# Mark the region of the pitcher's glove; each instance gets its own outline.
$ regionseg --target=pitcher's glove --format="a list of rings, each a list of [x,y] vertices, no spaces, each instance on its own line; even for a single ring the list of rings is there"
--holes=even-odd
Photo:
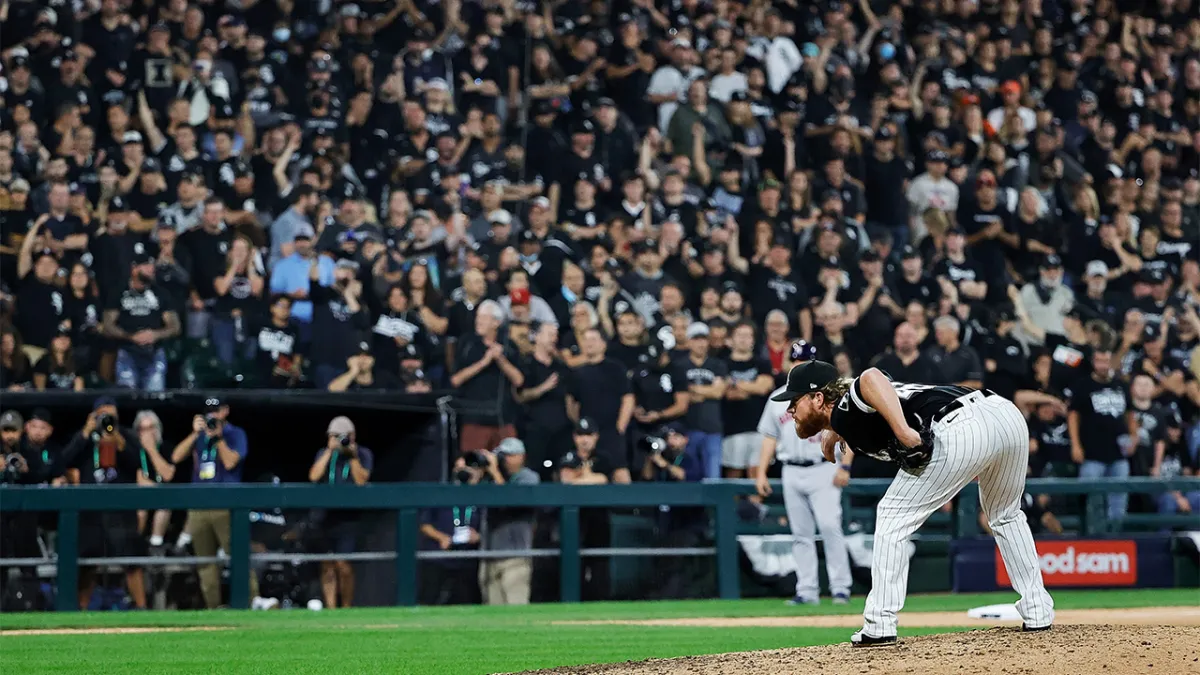
[[[896,438],[890,439],[888,445],[888,453],[902,469],[909,473],[918,473],[923,470],[930,460],[933,452],[933,432],[929,429],[923,429],[919,431],[922,441],[920,445],[912,448],[908,448]]]

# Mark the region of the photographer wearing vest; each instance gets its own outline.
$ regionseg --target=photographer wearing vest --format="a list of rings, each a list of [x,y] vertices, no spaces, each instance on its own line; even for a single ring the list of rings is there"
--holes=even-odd
[[[482,561],[480,568],[480,585],[484,604],[501,605],[529,604],[530,599],[533,559],[526,556]],[[486,511],[483,538],[487,551],[524,550],[533,548],[533,539],[535,512],[532,508],[491,508]],[[525,466],[526,450],[524,443],[516,438],[508,438],[501,441],[494,453],[482,453],[487,463],[486,472],[493,482],[499,485],[537,485],[540,481],[538,474]]]
[[[478,559],[448,558],[421,561],[418,571],[419,604],[437,605],[476,604],[482,600],[478,583],[479,571]],[[479,507],[463,503],[450,507],[438,507],[423,509],[420,514],[420,530],[419,549],[423,551],[474,551],[480,549],[483,514]],[[476,451],[465,453],[457,459],[453,468],[453,481],[455,485],[477,485],[486,474],[480,463],[487,464],[486,457]]]
[[[175,447],[171,454],[171,463],[178,465],[190,454],[193,461],[192,482],[199,484],[242,483],[242,470],[248,450],[246,434],[244,430],[228,422],[229,406],[214,396],[205,400],[205,414],[194,416],[192,432]],[[223,510],[190,510],[181,545],[191,540],[196,556],[215,556],[218,550],[230,551],[230,512]],[[198,566],[201,590],[206,606],[211,609],[221,605],[221,578],[219,565],[212,563]],[[258,596],[257,579],[251,569],[250,593],[253,598]]]
[[[319,451],[309,472],[309,481],[315,484],[350,484],[361,486],[368,482],[373,468],[373,454],[370,449],[357,444],[355,426],[348,417],[340,416],[332,420],[327,429],[327,442],[325,448]],[[321,532],[314,552],[346,554],[355,552],[360,512],[353,510],[320,510],[313,513],[309,524]],[[350,560],[321,561],[321,583],[325,608],[351,607],[354,593],[354,573]]]
[[[120,426],[116,403],[112,397],[102,395],[96,401],[83,429],[71,439],[63,453],[63,466],[68,468],[72,482],[92,485],[115,484],[150,484],[149,478],[140,470],[137,439],[131,431]],[[79,532],[79,557],[137,557],[147,555],[146,541],[139,533],[136,511],[85,511],[80,514]],[[130,567],[125,570],[127,590],[136,608],[146,608],[146,597],[143,570],[139,567]],[[80,609],[87,609],[94,589],[96,571],[94,567],[80,567],[79,599]]]

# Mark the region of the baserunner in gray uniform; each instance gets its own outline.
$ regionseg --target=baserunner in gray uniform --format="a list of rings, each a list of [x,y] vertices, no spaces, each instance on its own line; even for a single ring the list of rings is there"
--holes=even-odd
[[[757,428],[762,440],[756,484],[759,494],[765,497],[772,492],[765,474],[774,457],[783,464],[782,476],[783,498],[793,538],[793,552],[797,573],[795,594],[788,604],[803,605],[819,604],[818,559],[814,536],[819,531],[823,540],[830,591],[834,604],[846,604],[849,600],[852,579],[849,558],[842,529],[841,489],[849,480],[849,464],[852,454],[848,452],[839,465],[825,462],[822,455],[822,438],[821,434],[805,439],[799,438],[787,402],[767,401]],[[793,360],[807,360],[813,356],[803,353],[805,345],[793,348]],[[786,388],[773,391],[772,396],[780,395]]]

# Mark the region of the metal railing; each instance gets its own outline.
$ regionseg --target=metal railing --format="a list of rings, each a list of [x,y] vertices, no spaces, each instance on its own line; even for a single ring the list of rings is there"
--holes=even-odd
[[[417,560],[461,558],[559,557],[561,602],[579,601],[582,556],[716,556],[718,597],[730,599],[740,597],[737,537],[739,526],[736,496],[754,492],[752,481],[725,480],[699,483],[644,483],[628,485],[578,486],[547,484],[533,486],[479,485],[469,487],[427,483],[382,483],[360,487],[348,485],[167,485],[151,488],[123,485],[49,488],[12,486],[0,487],[0,512],[30,511],[58,512],[57,582],[60,588],[76,588],[79,564],[146,564],[142,558],[79,558],[79,512],[108,510],[214,509],[231,511],[231,540],[227,558],[170,558],[171,564],[227,562],[230,568],[231,606],[248,608],[251,561],[354,559],[394,562],[396,578],[395,604],[412,606],[416,601]],[[250,553],[250,511],[272,509],[352,509],[396,512],[395,551],[347,554]],[[418,510],[463,506],[559,508],[559,548],[522,551],[419,551]],[[580,533],[580,508],[629,508],[661,505],[712,508],[714,547],[670,548],[582,548]],[[1104,497],[1111,492],[1159,493],[1170,490],[1200,490],[1200,478],[1171,479],[1131,478],[1106,480],[1036,479],[1028,481],[1029,493],[1086,495],[1085,534],[1096,535],[1111,529],[1104,519]],[[958,499],[953,528],[956,538],[978,535],[976,485],[968,485]],[[887,479],[857,479],[844,489],[844,495],[883,495],[891,481]],[[55,606],[60,611],[78,610],[75,592],[58,592]],[[1200,523],[1200,516],[1149,516],[1162,525]],[[0,565],[45,564],[49,559],[0,559]]]

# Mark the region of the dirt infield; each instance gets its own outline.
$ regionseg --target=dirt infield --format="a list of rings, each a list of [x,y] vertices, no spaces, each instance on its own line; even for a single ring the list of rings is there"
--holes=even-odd
[[[1150,608],[1125,610],[1069,610],[1058,613],[1058,624],[1050,631],[1025,634],[1010,626],[986,628],[982,630],[904,638],[897,645],[867,649],[854,649],[847,643],[827,646],[703,656],[535,671],[543,675],[758,675],[811,672],[826,675],[1004,675],[1060,673],[1075,675],[1124,675],[1137,673],[1163,675],[1194,675],[1200,672],[1200,610],[1189,608]],[[606,622],[627,624],[689,626],[860,627],[859,615],[828,616],[704,619],[690,619],[671,621]],[[903,627],[993,626],[998,622],[965,618],[965,613],[916,613],[902,616]]]
[[[138,634],[217,631],[232,630],[232,627],[216,626],[198,626],[194,627],[127,627],[40,629],[8,630],[0,630],[0,637],[37,636],[101,635],[116,634]]]
[[[862,625],[861,615],[856,614],[830,615],[723,618],[715,617],[647,620],[559,622],[568,625],[587,625],[610,624],[647,626],[702,627],[838,627],[857,628]],[[1200,608],[1176,607],[1153,607],[1115,610],[1090,609],[1086,610],[1065,610],[1056,612],[1058,623],[1065,625],[1102,625],[1109,624],[1165,626],[1200,626]],[[1021,622],[987,619],[971,619],[963,612],[920,612],[900,614],[901,627],[916,628],[974,626],[981,627],[1019,626]]]

